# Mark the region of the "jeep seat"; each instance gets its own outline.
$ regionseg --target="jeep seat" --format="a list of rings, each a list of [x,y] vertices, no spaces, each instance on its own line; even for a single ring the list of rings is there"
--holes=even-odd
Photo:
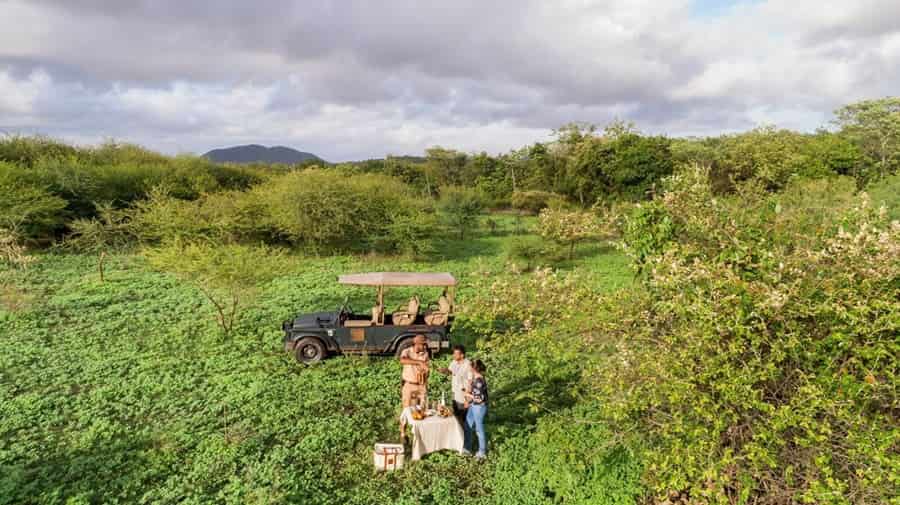
[[[410,297],[410,299],[406,310],[399,309],[392,314],[393,322],[394,325],[408,325],[413,324],[418,313],[419,305],[419,300],[417,296]]]
[[[442,295],[438,298],[437,305],[437,310],[427,311],[424,317],[425,323],[432,326],[437,326],[444,325],[447,323],[451,307],[450,303],[446,296]]]

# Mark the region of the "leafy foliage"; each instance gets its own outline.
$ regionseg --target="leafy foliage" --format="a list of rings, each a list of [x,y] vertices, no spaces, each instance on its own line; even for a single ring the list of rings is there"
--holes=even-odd
[[[252,244],[262,242],[272,245],[288,244],[320,252],[339,250],[402,252],[412,254],[424,254],[431,250],[435,219],[428,206],[413,196],[409,188],[397,179],[366,173],[350,179],[333,170],[308,169],[272,177],[266,182],[246,191],[231,190],[205,194],[194,200],[175,198],[166,186],[156,187],[131,208],[119,210],[101,206],[98,219],[76,220],[68,243],[73,248],[86,251],[107,248],[120,249],[128,244],[163,244],[173,240],[208,241],[225,244]]]
[[[900,272],[900,227],[889,224],[863,199],[853,198],[854,182],[813,181],[790,186],[783,195],[771,196],[751,192],[732,199],[710,199],[705,173],[695,172],[674,183],[661,204],[677,225],[671,247],[655,252],[649,259],[651,273],[643,291],[611,306],[610,318],[598,327],[599,335],[612,336],[618,358],[595,371],[591,380],[613,418],[631,421],[651,444],[646,453],[649,483],[660,495],[669,490],[685,491],[693,498],[716,503],[793,501],[823,503],[878,502],[888,499],[896,485],[896,419],[891,409],[896,393],[896,336],[900,330],[897,284]]]
[[[676,231],[676,225],[664,207],[654,200],[645,204],[638,204],[626,215],[622,228],[622,239],[627,251],[634,261],[637,273],[642,273],[649,259],[663,252],[674,239]]]

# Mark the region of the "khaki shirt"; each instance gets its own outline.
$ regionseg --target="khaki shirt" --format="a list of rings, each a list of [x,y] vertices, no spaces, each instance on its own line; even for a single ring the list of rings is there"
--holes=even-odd
[[[415,365],[403,365],[402,376],[403,381],[406,382],[416,384],[427,384],[428,372],[422,372],[419,366]],[[401,358],[420,360],[427,359],[429,357],[427,349],[420,353],[415,352],[414,347],[409,347],[401,352]]]

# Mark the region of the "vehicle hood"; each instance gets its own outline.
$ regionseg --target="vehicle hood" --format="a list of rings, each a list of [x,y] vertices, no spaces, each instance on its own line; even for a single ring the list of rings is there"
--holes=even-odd
[[[339,312],[315,312],[317,313],[298,314],[291,322],[291,326],[294,328],[332,328],[336,326],[338,322],[339,316]]]

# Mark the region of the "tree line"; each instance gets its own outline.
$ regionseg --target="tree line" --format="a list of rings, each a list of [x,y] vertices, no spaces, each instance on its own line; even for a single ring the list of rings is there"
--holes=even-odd
[[[555,130],[549,142],[538,142],[494,157],[485,152],[469,153],[441,147],[429,148],[423,158],[396,157],[337,165],[352,171],[378,172],[397,177],[423,192],[437,196],[441,187],[452,185],[476,188],[492,207],[521,206],[530,210],[556,195],[587,208],[599,202],[648,199],[660,180],[680,166],[695,164],[707,167],[716,193],[728,193],[739,182],[757,179],[772,191],[783,187],[791,177],[841,175],[853,176],[860,188],[896,172],[900,166],[900,98],[889,97],[850,104],[838,109],[832,122],[813,133],[802,133],[773,126],[762,126],[746,132],[708,137],[675,138],[642,134],[630,123],[615,121],[601,130],[590,124],[572,123]]]
[[[504,154],[468,153],[441,147],[428,148],[424,157],[397,157],[321,166],[234,165],[218,164],[197,156],[164,156],[130,144],[111,143],[83,149],[42,137],[10,137],[0,140],[0,223],[5,243],[45,246],[65,240],[80,247],[107,248],[161,237],[212,237],[230,242],[254,241],[326,251],[426,252],[437,234],[464,237],[484,208],[512,208],[535,215],[544,209],[586,209],[600,215],[620,203],[651,200],[662,180],[686,166],[706,167],[715,194],[727,194],[749,181],[774,192],[795,178],[850,175],[861,189],[894,175],[900,165],[900,97],[852,103],[836,111],[832,129],[803,133],[766,126],[742,133],[702,138],[675,138],[641,133],[631,124],[616,120],[602,129],[576,122],[557,129],[549,142],[538,142]],[[574,236],[585,235],[574,228],[597,228],[574,215],[545,216],[545,222],[576,223],[563,239],[557,231],[546,232],[571,247]]]

